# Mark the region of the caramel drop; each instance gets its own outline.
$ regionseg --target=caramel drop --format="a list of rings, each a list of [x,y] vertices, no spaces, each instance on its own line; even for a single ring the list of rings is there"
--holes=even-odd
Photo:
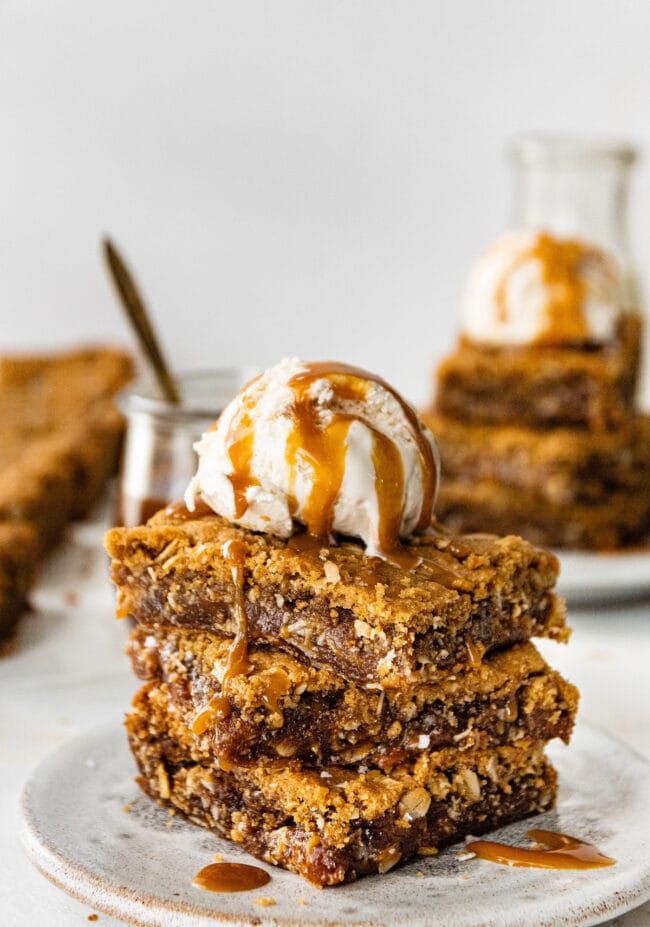
[[[259,888],[267,884],[271,878],[267,872],[257,866],[237,863],[219,862],[210,864],[199,871],[192,881],[192,885],[207,891],[227,893],[249,891]]]
[[[551,869],[587,869],[604,867],[614,865],[617,861],[602,854],[596,847],[577,838],[551,831],[532,829],[527,832],[529,837],[545,847],[540,849],[526,849],[496,842],[481,840],[469,842],[466,846],[467,851],[474,853],[478,858],[508,866]]]

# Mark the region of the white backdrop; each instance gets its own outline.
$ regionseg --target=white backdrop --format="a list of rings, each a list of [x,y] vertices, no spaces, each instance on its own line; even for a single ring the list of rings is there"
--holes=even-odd
[[[481,245],[508,222],[510,175],[503,151],[511,135],[535,129],[584,131],[628,137],[650,152],[650,3],[631,0],[262,0],[0,0],[0,349],[56,345],[67,341],[130,340],[99,260],[98,239],[109,231],[134,264],[177,368],[233,363],[269,364],[287,354],[348,360],[381,372],[418,402],[429,396],[431,367],[453,343],[459,292],[467,265]],[[634,184],[633,237],[641,269],[650,268],[650,182],[643,162]]]

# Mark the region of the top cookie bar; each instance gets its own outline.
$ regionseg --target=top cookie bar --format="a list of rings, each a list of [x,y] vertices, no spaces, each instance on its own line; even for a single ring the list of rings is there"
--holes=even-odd
[[[106,537],[106,547],[113,560],[113,577],[118,589],[118,615],[130,615],[142,625],[169,625],[214,631],[233,638],[239,629],[237,614],[238,590],[223,548],[227,541],[242,541],[246,552],[242,581],[249,640],[279,646],[321,666],[332,668],[350,681],[367,688],[402,688],[480,663],[484,652],[538,635],[563,640],[568,636],[562,603],[553,592],[559,564],[554,556],[516,537],[498,538],[492,535],[452,536],[436,525],[429,536],[414,537],[407,548],[423,560],[413,572],[365,555],[362,544],[348,540],[337,547],[307,543],[303,534],[286,541],[244,530],[213,514],[194,517],[181,507],[160,511],[146,526],[113,529]]]
[[[601,429],[616,427],[626,420],[633,408],[638,377],[642,320],[637,313],[629,313],[622,317],[615,339],[601,347],[587,346],[553,347],[549,346],[497,347],[475,343],[466,338],[461,339],[456,351],[440,365],[437,375],[436,411],[462,421],[489,424],[514,424],[526,427],[580,426]]]

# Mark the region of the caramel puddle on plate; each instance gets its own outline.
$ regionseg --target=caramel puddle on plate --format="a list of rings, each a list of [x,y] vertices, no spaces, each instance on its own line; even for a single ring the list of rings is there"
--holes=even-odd
[[[604,855],[593,845],[576,838],[551,831],[532,829],[527,832],[528,837],[544,847],[537,849],[526,849],[490,841],[478,840],[466,844],[466,850],[475,854],[478,858],[513,867],[523,867],[553,869],[590,869],[615,865],[617,861]]]
[[[208,865],[199,871],[192,881],[192,885],[207,891],[220,892],[240,892],[253,890],[262,887],[272,879],[268,873],[257,866],[245,864],[222,862],[217,862]]]

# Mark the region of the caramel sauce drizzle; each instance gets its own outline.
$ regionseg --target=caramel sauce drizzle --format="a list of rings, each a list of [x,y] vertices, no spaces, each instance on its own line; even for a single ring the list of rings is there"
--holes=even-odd
[[[313,472],[311,488],[302,510],[301,519],[305,523],[308,533],[319,538],[327,539],[331,538],[335,504],[344,478],[346,438],[353,421],[352,415],[337,415],[326,428],[320,428],[311,409],[311,400],[304,401],[302,397],[294,403],[294,427],[288,438],[286,453],[291,475],[289,506],[292,517],[297,513],[298,505],[295,490],[301,461],[307,461]]]
[[[496,842],[480,840],[468,843],[465,848],[481,859],[513,867],[523,867],[553,869],[587,869],[604,867],[614,865],[617,861],[601,853],[596,847],[577,838],[547,830],[533,829],[526,832],[530,838],[544,847],[539,849],[525,849]]]
[[[428,550],[427,555],[421,558],[420,565],[421,571],[431,579],[439,584],[448,588],[453,588],[457,586],[462,585],[466,582],[465,578],[459,573],[447,565],[440,554],[436,555],[436,551]]]
[[[234,606],[236,630],[235,637],[229,649],[224,674],[221,681],[221,693],[214,695],[207,704],[194,718],[191,728],[193,733],[199,736],[213,726],[215,721],[227,718],[231,712],[231,705],[226,693],[230,679],[237,675],[249,673],[252,668],[248,656],[248,632],[244,588],[244,571],[247,549],[245,543],[236,539],[231,539],[223,545],[222,552],[231,570],[235,592]],[[221,760],[222,768],[226,768]]]
[[[309,551],[315,551],[328,550],[328,546],[322,538],[312,535],[305,531],[292,535],[287,541],[287,547],[294,550],[306,552]]]
[[[503,708],[503,720],[508,723],[515,721],[518,717],[519,713],[519,704],[516,695],[511,695]]]
[[[286,695],[290,687],[290,682],[287,673],[281,669],[277,669],[271,673],[262,677],[264,688],[261,694],[261,698],[270,711],[276,713],[281,711],[280,699]]]
[[[209,701],[205,707],[200,710],[193,720],[191,727],[192,732],[199,737],[214,726],[214,722],[218,720],[225,720],[231,713],[231,704],[228,698],[224,695],[217,692]]]
[[[407,421],[420,458],[423,481],[423,500],[416,531],[428,528],[436,489],[437,473],[432,448],[423,431],[415,410],[388,384],[377,376],[357,368],[334,362],[321,362],[307,365],[304,371],[295,375],[289,382],[294,397],[291,409],[292,428],[287,441],[286,458],[290,473],[289,509],[292,515],[297,514],[298,506],[296,489],[302,467],[306,464],[311,469],[310,492],[300,515],[308,534],[320,539],[325,546],[331,542],[335,507],[344,476],[348,432],[357,416],[334,412],[326,425],[321,422],[316,400],[309,394],[313,383],[327,377],[339,403],[346,400],[365,401],[369,383],[374,383],[386,390],[397,400]],[[418,565],[420,559],[404,551],[399,542],[399,529],[402,516],[404,481],[403,465],[399,450],[393,442],[366,422],[372,433],[375,482],[379,508],[379,541],[382,555],[397,565],[411,569]],[[233,471],[228,477],[233,487],[236,520],[246,512],[248,490],[258,482],[252,475],[254,433],[251,413],[253,400],[244,396],[232,419],[226,437],[226,447]]]
[[[580,240],[558,240],[545,233],[540,233],[532,247],[523,252],[503,276],[497,288],[496,297],[499,321],[508,322],[507,290],[512,274],[530,260],[538,260],[542,269],[542,278],[548,289],[548,299],[545,309],[545,326],[534,342],[539,345],[551,345],[563,342],[586,342],[590,337],[587,322],[583,312],[586,287],[580,272],[583,264],[596,254],[594,250]]]
[[[253,865],[223,862],[209,864],[199,871],[192,881],[192,885],[207,891],[226,893],[248,891],[260,888],[268,883],[271,879],[270,875],[259,867]]]
[[[226,542],[223,547],[223,553],[227,563],[231,568],[233,582],[235,589],[235,613],[236,635],[228,654],[226,668],[221,683],[223,691],[229,681],[233,676],[250,673],[251,665],[248,659],[248,632],[244,588],[244,571],[247,549],[244,541],[233,539]]]
[[[437,485],[437,472],[432,448],[424,433],[416,412],[391,385],[378,376],[359,368],[336,362],[327,361],[308,364],[306,372],[295,376],[291,383],[311,383],[320,378],[327,377],[333,386],[338,399],[362,399],[366,397],[368,383],[373,383],[390,393],[399,405],[407,421],[420,458],[423,481],[423,500],[420,513],[420,517],[415,530],[421,531],[427,528],[429,524]]]
[[[480,667],[482,663],[483,656],[485,652],[485,647],[479,642],[475,641],[468,636],[465,640],[465,646],[468,656],[469,663],[472,668],[476,669]]]
[[[168,504],[165,509],[165,514],[167,518],[176,522],[182,522],[194,520],[215,515],[214,511],[207,503],[202,500],[197,500],[194,509],[190,511],[184,501],[179,501]]]
[[[227,476],[233,488],[234,498],[234,519],[242,518],[248,507],[247,492],[252,486],[259,485],[259,481],[252,475],[251,469],[253,456],[254,438],[254,432],[248,410],[242,406],[241,411],[236,414],[231,422],[226,440],[227,452],[234,469]]]
[[[466,559],[472,552],[471,548],[464,544],[456,537],[451,537],[443,531],[432,526],[429,530],[430,536],[436,540],[445,542],[443,547],[442,543],[439,548],[439,552],[446,552],[459,559]]]
[[[369,557],[364,561],[355,577],[355,582],[359,585],[366,587],[373,587],[379,584],[385,584],[387,580],[386,574],[383,566],[385,561],[378,557]]]

